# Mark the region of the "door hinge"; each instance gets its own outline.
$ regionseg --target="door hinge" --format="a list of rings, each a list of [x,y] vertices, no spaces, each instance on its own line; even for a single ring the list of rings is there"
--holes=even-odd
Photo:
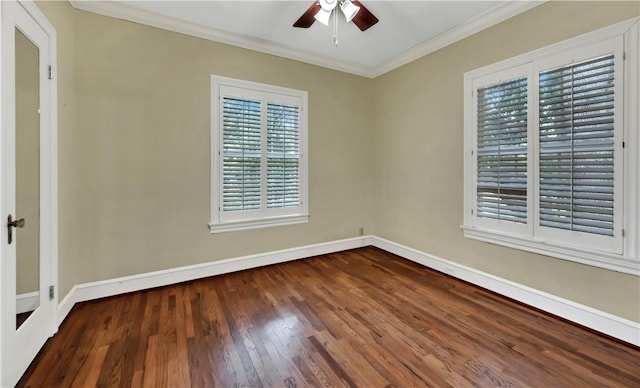
[[[626,233],[624,228],[623,230],[622,228],[621,235],[622,233],[622,238],[625,238]]]
[[[54,286],[52,285],[50,286],[49,287],[49,299],[52,300],[54,299]]]
[[[52,66],[50,64],[48,67],[48,79],[50,80],[54,79],[53,78]]]

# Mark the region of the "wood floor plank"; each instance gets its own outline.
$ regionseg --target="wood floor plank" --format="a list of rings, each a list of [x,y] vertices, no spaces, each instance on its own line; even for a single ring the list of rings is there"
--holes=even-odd
[[[76,305],[53,338],[49,339],[20,381],[18,387],[286,387],[407,387],[411,386],[456,387],[498,386],[503,387],[640,387],[640,349],[612,339],[375,248],[367,247],[98,300]]]
[[[78,376],[74,381],[72,387],[82,388],[83,387],[90,387],[98,385],[98,381],[103,364],[109,348],[109,345],[99,346],[96,352],[92,352],[86,367],[81,369]]]

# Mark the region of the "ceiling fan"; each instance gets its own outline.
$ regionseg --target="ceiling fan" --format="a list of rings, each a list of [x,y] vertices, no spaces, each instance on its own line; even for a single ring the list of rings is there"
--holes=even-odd
[[[364,31],[376,24],[379,20],[359,1],[355,0],[320,0],[314,2],[293,25],[295,27],[304,28],[308,28],[317,20],[323,24],[328,25],[331,14],[338,4],[348,23],[351,21],[362,31]]]

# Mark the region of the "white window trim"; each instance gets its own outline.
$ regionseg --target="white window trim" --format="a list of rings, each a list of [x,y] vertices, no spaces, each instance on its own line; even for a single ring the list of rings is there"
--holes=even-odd
[[[464,223],[461,227],[465,237],[482,241],[621,272],[640,276],[640,258],[638,246],[640,242],[640,218],[638,214],[640,197],[640,158],[637,154],[640,150],[639,118],[640,102],[640,34],[638,25],[640,18],[632,19],[561,42],[469,72],[464,75],[465,116],[464,121]],[[490,229],[477,224],[478,218],[472,214],[475,202],[475,176],[474,163],[476,143],[474,126],[473,81],[478,78],[520,66],[524,66],[540,58],[624,35],[624,95],[623,140],[625,144],[623,164],[624,186],[622,191],[624,215],[622,228],[624,232],[621,254],[610,253],[577,247],[571,247],[539,238],[529,238]],[[535,205],[529,195],[529,210]],[[534,218],[528,218],[530,224]]]
[[[264,84],[220,76],[212,75],[211,80],[211,151],[211,220],[209,227],[211,233],[216,233],[236,231],[259,228],[305,223],[309,220],[308,193],[308,93],[304,91]],[[220,123],[221,118],[220,89],[226,87],[246,89],[251,92],[263,93],[282,96],[286,100],[292,97],[301,101],[300,130],[300,193],[301,205],[296,213],[278,214],[276,210],[272,216],[263,216],[226,220],[222,215],[221,207],[222,201],[222,193],[221,178],[222,174],[221,151],[222,145]]]

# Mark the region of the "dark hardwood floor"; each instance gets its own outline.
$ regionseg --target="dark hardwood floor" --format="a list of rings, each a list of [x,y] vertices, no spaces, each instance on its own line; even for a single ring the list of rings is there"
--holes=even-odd
[[[396,387],[422,386],[445,387],[492,386],[535,387],[640,387],[640,349],[626,345],[374,248],[363,248],[79,304],[75,306],[54,337],[50,339],[17,385],[23,387],[190,387],[299,387],[303,386]]]

